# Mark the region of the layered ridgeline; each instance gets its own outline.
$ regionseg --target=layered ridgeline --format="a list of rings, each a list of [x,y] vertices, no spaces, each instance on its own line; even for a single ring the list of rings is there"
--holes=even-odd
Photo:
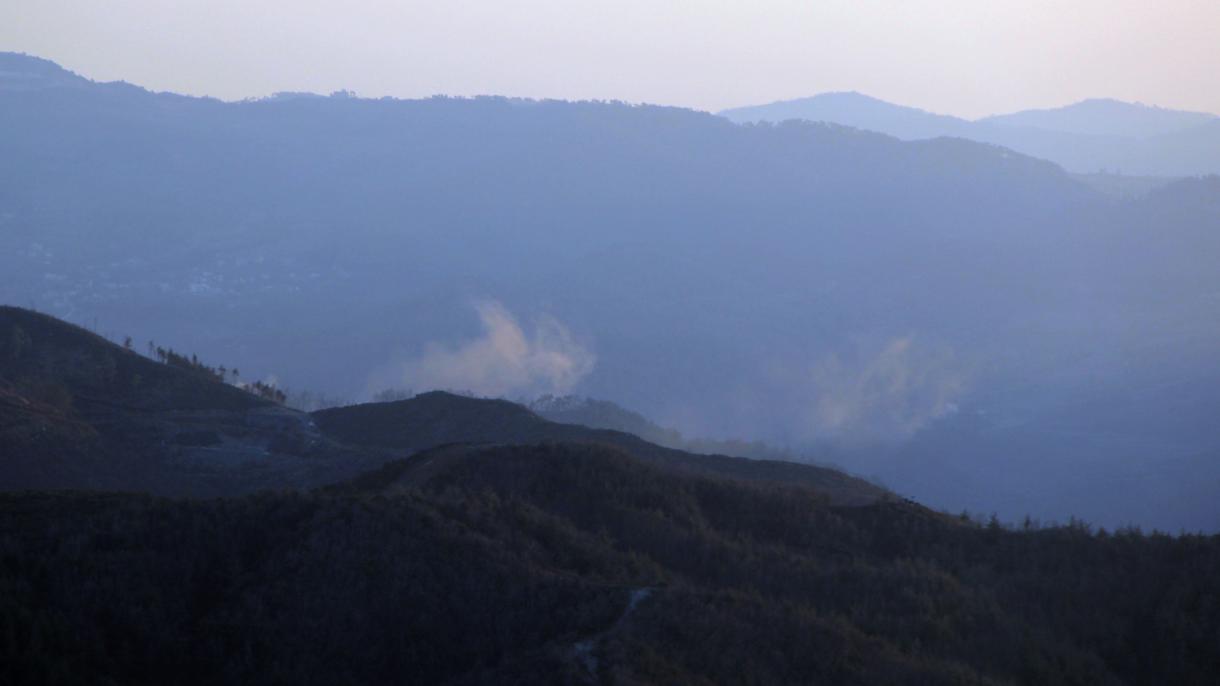
[[[692,454],[652,444],[630,434],[546,421],[521,405],[434,392],[397,402],[356,405],[308,414],[284,407],[230,384],[202,363],[178,364],[156,361],[80,328],[28,310],[0,306],[0,490],[65,489],[144,491],[162,495],[236,495],[264,489],[297,489],[333,483],[401,457],[441,445],[559,442],[610,446],[667,470],[811,489],[837,504],[860,505],[889,496],[884,490],[834,470],[787,462]]]
[[[6,307],[0,311],[0,471],[5,492],[0,496],[0,679],[6,683],[461,683],[1210,683],[1220,665],[1220,538],[1095,531],[1085,525],[1015,530],[937,513],[835,472],[802,465],[696,455],[659,447],[624,433],[549,422],[516,404],[437,393],[304,415],[235,388],[201,364],[160,363],[43,315]],[[227,497],[175,499],[114,490]]]
[[[866,472],[940,507],[1065,520],[1071,513],[1109,524],[1138,523],[1174,530],[1220,526],[1215,499],[1201,496],[1220,479],[1220,441],[1211,418],[1220,406],[1220,324],[1215,317],[1220,180],[1183,180],[1133,200],[1095,191],[1050,162],[963,139],[911,141],[823,123],[739,126],[714,115],[673,108],[492,98],[408,100],[286,96],[234,104],[87,81],[44,61],[6,54],[0,79],[0,295],[117,335],[133,331],[239,367],[254,379],[274,375],[287,386],[358,400],[385,388],[448,388],[511,398],[570,393],[609,399],[690,436],[761,440]]]
[[[1220,117],[1214,114],[1174,110],[1107,99],[1093,99],[1054,109],[1030,110],[969,120],[889,103],[856,92],[823,94],[812,97],[725,110],[719,114],[736,122],[776,122],[800,120],[832,123],[885,133],[906,140],[957,137],[1000,145],[1022,153],[1053,161],[1077,173],[1155,177],[1174,177],[1220,173]]]

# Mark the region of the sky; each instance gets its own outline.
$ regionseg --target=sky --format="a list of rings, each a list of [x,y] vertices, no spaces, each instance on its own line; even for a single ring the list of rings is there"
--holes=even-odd
[[[0,49],[42,56],[94,80],[125,80],[145,87],[232,100],[294,90],[327,93],[345,88],[365,97],[495,94],[570,99],[612,99],[714,110],[851,89],[901,104],[969,118],[1030,108],[1059,106],[1090,97],[1108,97],[1169,107],[1220,113],[1220,0],[717,0],[688,1],[664,0],[438,0],[434,2],[371,0],[0,0]]]

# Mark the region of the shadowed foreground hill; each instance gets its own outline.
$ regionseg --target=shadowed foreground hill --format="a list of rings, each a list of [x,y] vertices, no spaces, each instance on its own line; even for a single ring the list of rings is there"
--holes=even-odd
[[[628,433],[553,422],[544,419],[522,406],[508,401],[475,399],[438,391],[421,394],[411,399],[386,403],[374,403],[322,410],[312,414],[313,420],[324,434],[344,443],[407,453],[450,443],[529,444],[543,442],[559,442],[614,446],[644,461],[673,471],[779,484],[811,487],[839,504],[856,505],[872,502],[887,495],[884,489],[832,469],[775,460],[757,460],[719,455],[698,455],[655,445]]]
[[[214,370],[180,356],[178,365],[156,362],[83,329],[42,314],[12,307],[0,307],[0,490],[41,489],[103,489],[152,492],[167,495],[232,495],[267,488],[308,487],[347,478],[385,460],[374,451],[349,449],[321,436],[305,414],[290,410],[216,379]]]
[[[206,370],[156,363],[75,327],[22,309],[0,308],[0,454],[4,489],[92,489],[0,494],[0,683],[200,684],[567,683],[1208,683],[1220,667],[1220,538],[1094,533],[1083,526],[1017,532],[947,517],[831,470],[779,462],[695,455],[652,445],[628,434],[549,422],[516,404],[431,392],[406,401],[341,408],[307,415],[280,408],[219,381]],[[202,500],[95,492],[106,488],[227,497]]]
[[[1209,683],[1220,666],[1220,542],[1215,538],[1091,534],[1081,527],[1017,532],[967,523],[891,500],[863,507],[836,508],[809,491],[665,472],[606,446],[443,447],[399,461],[348,484],[312,494],[269,494],[214,501],[173,501],[135,495],[0,495],[0,678],[10,683],[397,683],[942,683]]]
[[[47,315],[15,307],[0,305],[0,377],[47,396],[60,396],[54,400],[66,407],[77,401],[86,404],[105,404],[137,411],[198,410],[242,411],[271,406],[268,402],[236,387],[221,383],[201,383],[203,376],[183,368],[159,363],[116,345],[95,334]]]

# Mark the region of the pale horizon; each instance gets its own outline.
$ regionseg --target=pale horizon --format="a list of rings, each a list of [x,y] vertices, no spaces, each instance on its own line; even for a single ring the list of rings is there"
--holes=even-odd
[[[803,3],[775,0],[746,7],[727,2],[702,3],[697,9],[680,2],[537,2],[514,8],[479,2],[421,3],[365,2],[339,9],[326,2],[277,3],[183,2],[169,8],[151,0],[129,0],[101,5],[71,0],[50,3],[17,0],[0,9],[0,49],[46,58],[93,81],[127,81],[145,88],[233,101],[292,90],[325,93],[349,89],[363,98],[496,95],[569,100],[618,100],[714,111],[852,90],[889,102],[969,119],[1021,110],[1059,107],[1088,99],[1105,98],[1180,110],[1220,113],[1220,88],[1213,67],[1220,62],[1220,4],[1187,0],[1157,4],[1090,0],[1063,7],[1047,2],[933,2]]]
[[[1018,110],[997,111],[971,117],[956,113],[924,108],[854,89],[821,91],[792,97],[748,103],[727,107],[710,109],[670,103],[603,98],[589,98],[573,99],[542,95],[525,96],[512,93],[480,93],[458,94],[442,92],[407,96],[362,93],[349,88],[340,88],[329,91],[318,91],[291,89],[281,89],[261,94],[253,94],[237,98],[225,98],[205,93],[193,93],[181,90],[151,88],[144,84],[121,78],[108,79],[92,77],[88,74],[42,55],[19,52],[16,53],[36,58],[47,59],[80,76],[99,83],[114,82],[125,82],[155,92],[166,92],[195,97],[215,98],[229,103],[269,97],[279,94],[300,92],[324,96],[343,91],[351,93],[356,97],[371,99],[386,97],[405,99],[426,99],[432,97],[501,97],[543,100],[597,101],[602,100],[619,100],[634,104],[679,107],[713,113],[741,107],[764,105],[829,95],[854,94],[874,99],[898,106],[915,108],[932,114],[950,116],[971,120],[1021,111],[1062,108],[1088,101],[1107,100],[1162,109],[1210,114],[1220,116],[1220,112],[1167,107],[1159,103],[1123,99],[1101,94],[1083,97],[1069,101],[1035,107],[1023,107]]]

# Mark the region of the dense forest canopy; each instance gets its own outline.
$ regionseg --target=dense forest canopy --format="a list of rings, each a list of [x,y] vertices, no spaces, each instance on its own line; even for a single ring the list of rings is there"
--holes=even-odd
[[[625,432],[552,422],[515,403],[436,392],[306,414],[277,404],[196,358],[151,344],[147,354],[42,314],[0,306],[0,666],[4,683],[382,683],[406,676],[431,683],[808,683],[811,679],[845,683],[1209,683],[1220,657],[1214,642],[1220,625],[1220,537],[1098,529],[1078,520],[1050,528],[1028,519],[1015,526],[937,512],[834,470],[789,462],[695,454],[652,444]],[[647,420],[604,403],[552,398],[536,407],[594,423]]]
[[[1215,636],[1220,624],[1220,542],[1216,538],[1148,536],[1135,531],[1093,532],[1083,526],[1015,531],[958,520],[898,501],[846,508],[830,506],[810,492],[661,472],[612,449],[554,444],[476,449],[448,447],[390,465],[348,484],[309,494],[266,494],[226,500],[171,501],[132,495],[0,495],[0,674],[11,683],[215,683],[384,683],[406,675],[430,683],[1211,683],[1220,665]]]

